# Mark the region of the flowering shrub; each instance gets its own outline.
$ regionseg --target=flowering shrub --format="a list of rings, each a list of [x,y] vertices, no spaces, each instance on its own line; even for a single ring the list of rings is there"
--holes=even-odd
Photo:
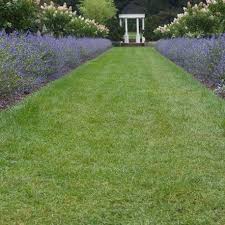
[[[187,71],[196,75],[201,79],[211,81],[214,83],[220,83],[224,80],[225,76],[225,48],[224,50],[225,42],[225,35],[221,35],[220,37],[202,38],[177,38],[164,40],[160,40],[156,43],[156,47],[159,52],[173,61],[180,66],[186,69]]]
[[[40,29],[46,34],[52,34],[58,37],[63,36],[90,37],[106,37],[108,33],[108,29],[103,25],[96,23],[94,20],[86,19],[80,16],[77,16],[76,13],[72,11],[72,7],[67,7],[66,3],[62,6],[57,6],[52,2],[49,4],[44,3],[40,8],[40,0],[0,0],[0,30],[4,28],[7,32],[18,31],[28,31],[35,32]]]
[[[108,32],[108,29],[103,25],[101,25],[97,23],[93,20],[86,19],[80,16],[75,15],[77,13],[72,11],[72,7],[67,7],[66,3],[65,2],[63,6],[56,6],[52,1],[49,5],[45,4],[41,7],[42,9],[42,15],[41,17],[45,28],[47,33],[52,33],[57,36],[74,35],[72,36],[81,37],[103,37],[107,36]]]
[[[3,28],[7,30],[28,30],[35,29],[35,25],[37,22],[37,17],[38,5],[39,1],[29,0],[0,0],[0,29]]]
[[[40,85],[44,82],[57,77],[66,71],[79,65],[84,61],[101,53],[111,46],[111,42],[106,39],[96,39],[86,38],[78,39],[70,37],[61,38],[57,39],[51,36],[35,36],[31,34],[25,35],[15,33],[10,35],[4,33],[0,33],[0,96],[8,96],[11,94],[18,92],[22,92],[26,90],[30,91],[34,85]]]
[[[44,25],[46,26],[48,32],[52,32],[53,33],[57,36],[63,36],[67,29],[67,26],[70,22],[73,15],[72,9],[70,6],[68,9],[66,5],[60,6],[58,7],[54,6],[53,2],[52,1],[50,5],[47,5],[45,2],[44,6],[41,6],[42,10],[42,18],[41,16]]]
[[[183,36],[190,37],[199,37],[214,34],[220,34],[225,32],[225,0],[206,0],[206,4],[202,3],[202,2],[193,6],[189,2],[186,9],[184,7],[184,13],[178,14],[172,23],[163,26],[158,27],[155,31],[156,34],[162,37],[179,37]]]

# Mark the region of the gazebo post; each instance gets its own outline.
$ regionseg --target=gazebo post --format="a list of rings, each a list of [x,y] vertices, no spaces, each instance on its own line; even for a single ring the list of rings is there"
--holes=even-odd
[[[129,19],[125,18],[125,30],[124,41],[125,43],[129,43],[129,39],[128,30],[128,20]]]
[[[145,20],[146,19],[142,18],[142,30],[145,30]]]
[[[143,31],[142,36],[142,43],[145,43],[144,31],[145,29],[145,18],[142,18],[142,33]]]
[[[120,26],[121,28],[122,26],[122,19],[119,20]]]
[[[136,26],[137,30],[136,37],[136,43],[140,43],[140,33],[139,22],[139,18],[136,18]]]

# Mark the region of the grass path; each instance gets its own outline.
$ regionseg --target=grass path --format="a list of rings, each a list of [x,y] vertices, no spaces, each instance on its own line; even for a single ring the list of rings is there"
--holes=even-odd
[[[103,225],[200,225],[225,224],[225,102],[217,97],[182,70],[150,48],[114,48],[97,59],[87,63],[65,77],[52,83],[10,110],[0,113],[0,225],[12,225],[16,224],[31,225]]]

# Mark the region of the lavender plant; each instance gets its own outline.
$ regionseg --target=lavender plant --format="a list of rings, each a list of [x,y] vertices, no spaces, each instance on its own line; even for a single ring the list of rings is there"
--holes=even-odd
[[[28,34],[27,35],[15,33],[8,35],[4,33],[0,33],[0,97],[10,95],[18,92],[22,92],[26,89],[32,89],[34,85],[41,85],[42,82],[46,82],[49,80],[59,76],[71,69],[74,68],[86,60],[94,57],[111,47],[111,42],[106,39],[93,39],[89,38],[77,39],[73,37],[55,38],[51,36],[39,36]]]
[[[225,42],[225,35],[222,35],[218,37],[204,38],[179,38],[159,40],[156,44],[157,50],[162,54],[167,57],[178,65],[182,67],[189,72],[198,76],[199,78],[213,82],[215,84],[221,84],[225,77],[225,48],[224,50]]]

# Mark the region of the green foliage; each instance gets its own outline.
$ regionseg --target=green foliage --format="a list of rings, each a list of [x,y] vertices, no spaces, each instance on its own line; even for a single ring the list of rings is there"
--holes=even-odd
[[[0,29],[5,29],[10,31],[13,30],[34,30],[37,22],[37,18],[38,4],[33,0],[0,0]]]
[[[188,0],[136,0],[136,1],[138,4],[143,6],[143,10],[150,16],[151,15],[155,15],[159,13],[168,11],[168,9],[172,9],[175,13],[178,9],[178,12],[184,6],[187,4]],[[66,4],[73,7],[73,9],[77,10],[77,7],[80,2],[80,0],[54,0],[55,3],[61,5],[65,2],[68,3]],[[120,13],[128,4],[129,4],[134,0],[114,0],[116,8],[117,8]],[[198,3],[202,0],[193,0],[191,1],[193,4]],[[46,1],[51,1],[49,0],[45,0]],[[44,0],[40,0],[43,2]]]
[[[178,14],[172,23],[163,26],[158,27],[155,31],[156,34],[162,37],[175,37],[184,36],[193,37],[197,37],[215,34],[219,34],[225,32],[225,2],[222,0],[211,0],[206,3],[208,4],[201,3],[197,5],[191,6],[189,2],[187,8],[184,8],[184,13]]]
[[[79,6],[80,11],[83,15],[85,17],[90,19],[94,19],[96,22],[101,23],[107,23],[105,22],[115,16],[116,12],[117,11],[113,0],[82,0],[80,5]]]
[[[52,4],[51,5],[43,7],[42,6],[43,12],[41,18],[43,23],[47,30],[47,32],[51,32],[56,36],[63,36],[67,31],[67,27],[71,20],[71,18],[70,14],[72,13],[71,8],[69,11],[68,9],[69,14],[68,12],[67,14],[67,7],[65,7],[65,10],[59,10],[62,8],[59,8],[59,9]]]
[[[40,8],[38,3],[39,1],[31,0],[0,0],[0,30],[5,28],[7,32],[11,32],[15,30],[22,31],[27,31],[27,30],[35,32],[39,29],[44,33],[49,33],[53,34],[58,37],[68,35],[73,35],[77,37],[82,37],[86,36],[91,37],[104,37],[108,34],[108,29],[104,26],[99,24],[92,20],[77,16],[75,12],[72,11],[72,7],[67,7],[66,3],[62,6],[56,6],[53,2],[47,1],[40,1],[41,5],[44,2],[50,2],[50,4],[44,3]]]
[[[145,20],[145,28],[144,35],[147,41],[154,41],[159,39],[159,36],[154,31],[159,25],[170,22],[176,15],[173,11],[169,10],[170,11],[163,11],[158,14],[150,16],[148,16]]]
[[[123,39],[124,32],[125,32],[123,27],[121,27],[119,23],[118,18],[114,18],[112,19],[107,22],[107,26],[109,30],[108,38],[113,41],[122,41]]]
[[[72,6],[73,9],[77,10],[80,8],[78,7],[81,1],[79,0],[54,0],[54,4],[55,3],[59,5],[63,5],[65,2],[68,6]],[[130,1],[128,0],[114,0],[116,8],[119,10],[123,9],[123,7]],[[51,2],[49,0],[47,1]],[[43,1],[45,0],[40,0]],[[46,3],[46,0],[45,1]]]
[[[103,25],[101,25],[92,20],[88,19],[86,19],[80,16],[78,17],[75,12],[72,11],[72,7],[67,7],[66,3],[62,6],[57,6],[52,3],[49,4],[51,5],[44,4],[44,6],[42,6],[42,22],[44,25],[45,30],[43,31],[46,33],[51,33],[58,37],[61,36],[65,36],[72,35],[78,37],[103,37],[107,36],[108,32],[108,29]]]
[[[210,3],[209,8],[212,13],[215,23],[217,27],[216,31],[218,32],[216,33],[225,33],[225,2],[222,0],[217,0],[217,4],[211,4]]]
[[[144,37],[145,37],[147,41],[151,41],[156,39],[156,33],[155,35],[154,31],[158,26],[160,22],[158,17],[156,16],[150,16],[145,19],[145,26]]]
[[[68,23],[66,32],[64,33],[67,35],[72,35],[78,37],[106,37],[108,33],[108,29],[105,26],[97,24],[92,20],[85,19],[82,17],[75,17]]]
[[[0,97],[8,97],[18,89],[20,85],[21,78],[15,74],[13,73],[8,73],[7,76],[3,73],[0,70],[0,91],[1,95]]]
[[[0,60],[1,64],[0,69],[0,97],[9,97],[14,93],[20,89],[24,89],[27,84],[30,83],[31,79],[26,77],[21,78],[14,69],[12,64],[15,60],[15,56],[13,55],[8,54],[4,49],[1,49],[0,52]]]
[[[185,35],[187,32],[188,31],[192,36],[194,33],[194,36],[203,36],[205,35],[214,33],[214,26],[215,22],[212,18],[210,12],[206,12],[199,10],[201,11],[194,13],[190,8],[190,12],[189,16],[187,16],[183,22],[183,26],[181,27],[185,28],[181,34]]]

